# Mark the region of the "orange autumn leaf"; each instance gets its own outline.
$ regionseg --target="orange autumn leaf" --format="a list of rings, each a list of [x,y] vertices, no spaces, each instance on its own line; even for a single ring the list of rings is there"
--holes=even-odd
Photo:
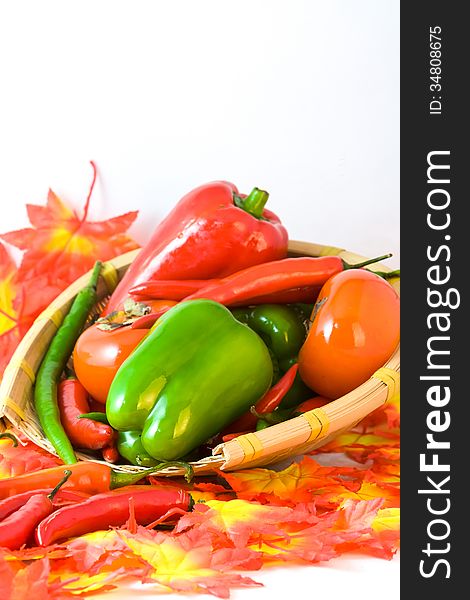
[[[27,211],[32,227],[5,233],[0,236],[4,241],[24,251],[20,266],[16,268],[4,247],[0,243],[0,376],[19,342],[37,317],[67,286],[93,267],[96,260],[106,261],[118,255],[139,247],[126,233],[137,216],[137,210],[99,222],[90,222],[87,218],[91,196],[96,177],[96,167],[92,164],[94,171],[93,182],[81,217],[67,207],[54,192],[49,191],[46,206],[27,205]]]
[[[383,405],[362,419],[358,427],[364,430],[370,431],[379,427],[385,427],[391,430],[400,428],[400,394],[396,394]]]
[[[291,519],[279,525],[284,529],[284,536],[262,535],[253,539],[253,544],[248,547],[262,553],[265,564],[275,564],[279,561],[298,562],[308,562],[312,563],[329,560],[345,551],[346,543],[350,550],[357,549],[364,544],[364,540],[372,536],[372,524],[382,503],[379,498],[372,501],[347,501],[340,509],[317,515],[308,516],[308,507],[298,507],[292,510]]]
[[[214,549],[223,547],[248,548],[259,555],[265,565],[280,561],[315,562],[327,560],[347,550],[345,544],[349,545],[350,550],[373,545],[377,556],[389,557],[391,546],[377,539],[372,528],[379,510],[384,504],[384,499],[376,497],[369,500],[346,500],[335,510],[317,513],[314,503],[306,504],[299,503],[294,507],[283,507],[268,505],[261,505],[243,500],[219,501],[209,501],[206,506],[196,506],[195,511],[182,517],[175,530],[178,535],[182,531],[189,536],[192,530],[202,532],[212,538],[211,544]]]
[[[1,236],[3,240],[25,251],[18,275],[19,281],[27,281],[48,273],[53,273],[54,277],[70,283],[91,268],[97,259],[105,261],[117,255],[138,248],[137,244],[125,234],[137,215],[137,210],[100,222],[91,222],[87,220],[89,204],[95,177],[81,217],[68,208],[51,189],[48,194],[46,206],[27,205],[28,217],[33,227],[6,233]]]
[[[348,540],[339,545],[338,549],[341,553],[348,552],[360,552],[370,554],[377,557],[391,560],[399,548],[400,544],[400,508],[385,508],[378,510],[371,523],[370,530],[354,540]]]
[[[0,479],[17,476],[26,473],[57,466],[61,463],[60,459],[52,455],[25,438],[15,433],[14,435],[20,439],[17,447],[13,446],[12,442],[8,439],[0,439]]]
[[[14,298],[17,291],[13,280],[16,273],[16,265],[4,246],[0,242],[0,378],[3,371],[20,338],[17,323],[17,314],[13,304]]]
[[[12,329],[15,325],[15,319],[16,315],[13,306],[13,300],[17,291],[12,281],[16,272],[16,265],[4,246],[0,242],[0,334]]]
[[[262,500],[282,503],[286,505],[291,505],[297,502],[309,502],[323,494],[339,493],[347,483],[340,478],[353,473],[349,467],[323,467],[311,457],[305,457],[299,462],[294,462],[285,469],[281,471],[259,468],[243,470],[233,473],[219,473],[228,482],[239,498],[250,500]]]
[[[194,510],[181,518],[174,531],[178,533],[194,527],[201,528],[205,533],[210,534],[214,546],[232,545],[238,548],[245,546],[252,535],[266,534],[277,535],[283,534],[279,524],[282,520],[288,520],[292,512],[289,507],[269,506],[239,499],[225,501],[209,500],[203,505],[197,504]]]
[[[214,550],[211,546],[206,535],[203,531],[200,539],[183,535],[176,537],[157,532],[151,537],[139,534],[129,535],[122,531],[122,537],[133,553],[141,558],[151,566],[153,570],[145,581],[153,581],[168,590],[186,593],[204,593],[214,595],[221,598],[229,598],[231,588],[259,586],[260,584],[249,578],[228,571],[233,553],[235,564],[240,561],[239,553],[227,550],[223,551],[223,559],[219,556],[220,550]]]
[[[0,380],[2,379],[2,375],[21,338],[20,334],[17,327],[15,327],[0,335]]]
[[[48,558],[42,558],[31,563],[13,563],[0,556],[0,597],[5,599],[18,600],[29,600],[33,597],[37,600],[70,600],[74,597],[65,590],[60,582],[51,577],[51,564]]]
[[[400,509],[396,507],[394,508],[386,508],[379,510],[372,524],[372,536],[385,551],[388,551],[390,557],[397,551],[400,545]]]
[[[354,430],[339,434],[332,440],[323,446],[315,450],[312,454],[323,453],[334,453],[338,452],[353,456],[358,448],[370,448],[370,450],[377,448],[389,447],[394,448],[398,448],[400,444],[400,439],[397,433],[385,430],[375,432],[363,431],[359,432]]]

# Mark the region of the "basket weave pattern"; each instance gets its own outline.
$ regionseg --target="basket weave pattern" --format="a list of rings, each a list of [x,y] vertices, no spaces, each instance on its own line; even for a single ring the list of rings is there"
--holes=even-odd
[[[257,432],[245,435],[218,446],[213,450],[213,455],[192,464],[196,473],[203,474],[217,469],[230,470],[265,465],[308,452],[326,443],[340,433],[351,428],[369,413],[382,405],[399,391],[400,356],[398,347],[385,365],[363,384],[348,394],[320,408]],[[54,300],[51,304],[36,320],[26,336],[22,339],[5,371],[0,387],[0,415],[4,420],[4,426],[13,425],[39,446],[55,455],[54,449],[43,433],[33,406],[33,391],[35,376],[50,342],[68,311],[77,293],[89,282],[89,272],[76,281]],[[137,250],[122,255],[106,263],[97,290],[98,308],[113,290],[139,251]],[[303,242],[290,241],[289,246],[289,256],[315,256],[338,255],[350,263],[362,262],[365,257],[333,247]],[[174,466],[161,471],[161,475],[179,475],[183,472]],[[114,465],[122,471],[138,471],[143,468],[130,465]],[[76,452],[80,460],[96,460],[85,453]],[[383,271],[390,271],[385,265],[378,264],[369,268]],[[399,279],[390,281],[399,293]]]

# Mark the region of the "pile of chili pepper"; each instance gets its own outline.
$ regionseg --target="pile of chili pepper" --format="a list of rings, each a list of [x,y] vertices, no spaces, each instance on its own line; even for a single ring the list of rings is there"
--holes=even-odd
[[[45,434],[66,466],[77,462],[76,449],[111,463],[122,462],[147,467],[195,457],[199,449],[277,423],[301,412],[305,403],[320,395],[309,383],[310,375],[298,358],[311,338],[312,323],[320,307],[316,301],[324,285],[341,273],[357,271],[390,255],[350,265],[338,256],[287,258],[288,235],[279,218],[264,207],[270,194],[256,187],[247,195],[240,194],[232,183],[213,182],[187,193],[161,223],[120,282],[99,320],[89,324],[89,313],[96,301],[96,289],[102,266],[97,262],[87,286],[78,294],[45,355],[37,376],[34,394],[35,407]]]
[[[0,480],[0,547],[17,550],[27,545],[46,546],[58,541],[99,530],[125,526],[129,519],[134,523],[151,528],[168,519],[192,510],[194,503],[189,493],[176,487],[169,488],[156,485],[134,485],[163,466],[136,473],[124,473],[113,470],[109,465],[90,462],[77,462],[65,468],[60,466]],[[193,475],[192,469],[188,464],[176,463],[186,469],[186,478],[189,482]],[[9,437],[17,444],[14,437],[7,433],[0,437]]]

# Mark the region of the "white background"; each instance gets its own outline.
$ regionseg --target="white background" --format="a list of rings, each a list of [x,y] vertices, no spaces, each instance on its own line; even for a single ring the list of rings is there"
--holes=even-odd
[[[231,179],[245,193],[256,185],[270,191],[269,207],[280,215],[291,237],[342,247],[369,256],[393,251],[389,266],[399,266],[399,0],[312,1],[241,0],[230,2],[216,0],[64,1],[18,2],[0,4],[0,199],[1,205],[0,232],[27,226],[25,203],[44,203],[49,186],[76,209],[83,205],[91,178],[90,158],[97,162],[99,176],[89,215],[96,220],[139,208],[140,216],[130,233],[143,244],[156,224],[186,191],[209,180]],[[325,566],[260,574],[266,589],[236,592],[234,597],[258,599],[284,597],[290,590],[305,598],[324,593],[331,600],[357,593],[364,600],[380,596],[382,600],[398,598],[398,560],[388,562],[360,557],[339,559]]]

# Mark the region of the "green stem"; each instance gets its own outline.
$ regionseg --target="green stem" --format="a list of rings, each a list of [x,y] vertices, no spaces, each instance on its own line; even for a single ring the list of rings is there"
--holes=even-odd
[[[53,500],[55,496],[58,492],[62,485],[68,480],[72,473],[72,471],[70,470],[65,470],[64,472],[64,476],[63,478],[47,496],[47,498],[51,501]]]
[[[354,264],[350,264],[343,260],[343,266],[344,270],[351,269],[359,269],[374,263],[380,262],[380,261],[391,257],[392,255],[390,252],[389,254],[383,255],[375,258],[369,259],[366,260],[360,263]]]
[[[237,206],[242,209],[249,213],[254,217],[259,219],[263,217],[263,211],[269,197],[269,193],[256,187],[255,187],[246,198],[242,198],[234,195],[234,200]]]
[[[135,473],[128,473],[111,470],[111,476],[110,489],[113,489],[133,484],[146,477],[171,466],[176,466],[185,469],[184,479],[189,483],[192,479],[194,475],[194,471],[191,465],[188,463],[180,461],[169,461],[160,463],[154,467]]]
[[[377,275],[387,280],[394,278],[400,278],[400,269],[399,269],[388,272],[378,271],[370,271]]]
[[[100,422],[109,425],[109,423],[105,413],[99,412],[91,412],[83,414],[82,414],[77,417],[81,419],[84,418],[89,419],[91,420]]]

